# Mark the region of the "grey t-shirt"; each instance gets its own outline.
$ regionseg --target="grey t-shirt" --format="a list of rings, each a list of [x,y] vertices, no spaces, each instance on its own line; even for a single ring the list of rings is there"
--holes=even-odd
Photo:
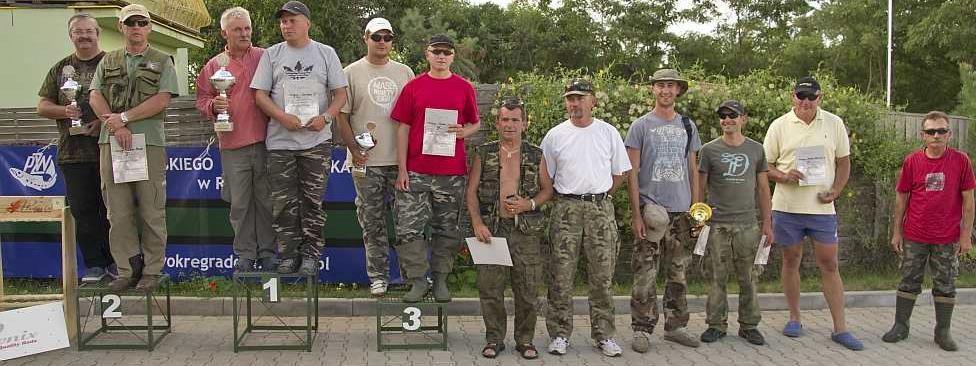
[[[712,221],[718,223],[755,223],[757,219],[757,207],[756,194],[757,175],[768,170],[763,145],[747,137],[740,146],[732,146],[718,138],[702,146],[700,154],[699,172],[707,173],[708,178],[707,187],[708,202],[714,209]]]
[[[294,48],[283,42],[270,47],[263,54],[250,86],[254,89],[268,91],[275,104],[289,112],[290,108],[286,106],[286,93],[291,101],[311,97],[318,101],[317,115],[324,115],[331,101],[331,91],[339,88],[346,87],[348,83],[337,54],[333,48],[313,40],[303,48]],[[290,131],[280,125],[279,121],[271,118],[269,124],[265,143],[268,150],[304,150],[320,144],[332,138],[331,125],[326,125],[321,131],[312,131],[305,129]]]
[[[344,71],[349,81],[348,100],[340,112],[348,114],[354,135],[367,131],[366,124],[371,121],[377,125],[371,136],[376,140],[376,145],[369,153],[368,166],[397,166],[396,145],[396,133],[398,124],[390,118],[390,113],[405,84],[414,78],[414,73],[407,65],[391,60],[383,65],[372,65],[365,57],[345,67]],[[347,162],[351,164],[351,154],[347,154]]]
[[[681,120],[681,115],[677,114],[673,120],[665,121],[651,112],[634,121],[629,129],[625,143],[626,148],[640,150],[640,164],[638,178],[641,203],[654,202],[664,207],[670,212],[686,212],[691,204],[691,192],[688,161],[685,151],[689,142],[684,125]],[[698,151],[702,146],[696,126],[692,120],[691,125],[692,134],[688,152]]]

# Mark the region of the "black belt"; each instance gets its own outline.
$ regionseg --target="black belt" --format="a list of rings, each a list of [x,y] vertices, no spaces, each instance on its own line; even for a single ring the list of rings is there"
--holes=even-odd
[[[584,201],[595,202],[599,202],[611,196],[606,192],[603,193],[589,194],[583,194],[579,195],[573,194],[568,194],[556,193],[559,197],[578,200]]]

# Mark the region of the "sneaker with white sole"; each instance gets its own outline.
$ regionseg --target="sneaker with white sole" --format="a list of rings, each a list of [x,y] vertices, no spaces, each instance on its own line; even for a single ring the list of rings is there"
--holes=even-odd
[[[617,344],[615,340],[611,338],[608,338],[598,342],[597,347],[602,351],[603,355],[610,357],[619,357],[622,353],[622,348]]]
[[[370,294],[375,297],[380,297],[385,295],[388,288],[388,284],[382,280],[378,280],[371,283],[370,290]]]
[[[564,355],[567,353],[567,349],[569,345],[568,339],[561,337],[553,337],[548,347],[548,353],[555,355]]]
[[[109,276],[109,275],[105,268],[101,267],[90,267],[86,269],[84,276],[81,279],[83,283],[92,283],[99,282]]]

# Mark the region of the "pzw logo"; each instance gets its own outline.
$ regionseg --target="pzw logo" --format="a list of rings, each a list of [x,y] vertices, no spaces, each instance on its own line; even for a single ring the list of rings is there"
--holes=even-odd
[[[30,155],[26,160],[23,170],[15,168],[9,168],[10,175],[26,187],[32,188],[38,191],[42,191],[50,188],[54,186],[57,180],[57,173],[55,169],[55,164],[53,160],[53,155],[49,155],[45,156],[42,151],[37,151]]]

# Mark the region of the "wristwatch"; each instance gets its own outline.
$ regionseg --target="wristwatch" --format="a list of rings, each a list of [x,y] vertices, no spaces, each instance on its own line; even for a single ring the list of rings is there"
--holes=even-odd
[[[127,118],[126,112],[122,112],[120,115],[120,118],[124,127],[126,125],[129,121],[128,116]]]

